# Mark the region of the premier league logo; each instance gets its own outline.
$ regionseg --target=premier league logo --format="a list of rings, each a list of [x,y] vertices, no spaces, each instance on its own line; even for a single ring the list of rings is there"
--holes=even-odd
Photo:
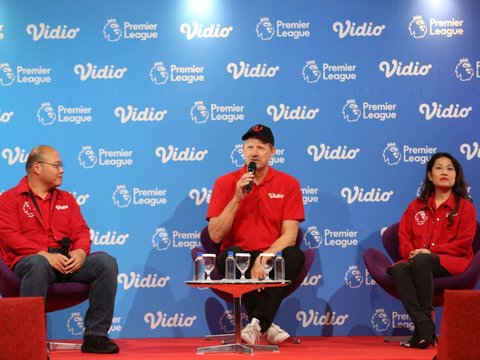
[[[425,211],[421,210],[416,213],[414,217],[417,224],[418,225],[423,225],[427,222],[428,218],[428,216]]]
[[[319,248],[322,242],[322,237],[320,233],[317,229],[316,226],[309,226],[304,236],[304,241],[306,246],[312,249]]]
[[[393,143],[388,143],[386,148],[383,151],[383,156],[384,162],[391,166],[393,165],[397,165],[401,160],[401,155],[400,151],[396,145],[396,144],[392,142]]]
[[[34,217],[34,214],[32,210],[28,201],[25,201],[23,206],[23,210],[26,215],[31,218],[32,217]]]
[[[128,207],[131,201],[131,196],[128,190],[125,185],[119,185],[113,193],[112,198],[115,205],[120,208]]]
[[[320,77],[320,70],[318,66],[316,64],[314,60],[308,60],[302,70],[303,79],[308,83],[316,83],[319,81]]]
[[[13,82],[15,78],[15,75],[10,67],[8,63],[4,63],[0,64],[0,85],[3,86],[10,86]]]
[[[206,106],[204,105],[203,101],[196,101],[190,111],[190,114],[192,121],[198,124],[202,124],[206,122],[207,121],[209,117],[209,113]]]
[[[115,42],[119,40],[120,39],[122,35],[122,31],[119,25],[118,24],[116,19],[109,19],[103,29],[103,32],[105,39],[111,42]]]
[[[84,327],[84,323],[83,319],[77,311],[76,313],[72,313],[70,317],[67,321],[67,328],[69,333],[73,335],[80,335],[84,332],[85,328]]]
[[[467,58],[464,58],[459,60],[459,62],[456,66],[455,71],[456,77],[461,81],[470,81],[472,78],[474,74],[474,70],[472,66]]]
[[[360,109],[355,100],[351,99],[348,99],[342,110],[342,114],[344,119],[349,122],[357,122],[360,117],[361,113]]]
[[[91,146],[84,146],[78,156],[78,159],[81,166],[86,169],[92,168],[96,165],[97,161],[97,157],[95,153],[92,149]]]
[[[372,317],[371,320],[371,324],[374,329],[379,332],[381,332],[385,331],[389,328],[390,324],[390,320],[388,318],[387,314],[386,314],[384,309],[377,309],[375,313]]]
[[[223,332],[224,333],[230,333],[234,332],[234,315],[231,310],[226,310],[222,315],[220,318],[219,325],[220,323],[220,328]],[[248,321],[248,315],[242,311],[241,314],[241,320],[242,328],[247,325]]]
[[[237,167],[239,167],[243,166],[245,162],[243,154],[243,146],[240,144],[236,144],[230,155],[232,163]]]
[[[219,320],[221,330],[225,333],[229,333],[234,331],[234,316],[232,312],[233,311],[228,311],[228,310],[224,312],[220,318],[220,322]]]
[[[168,233],[166,229],[162,227],[158,227],[152,237],[152,240],[153,246],[156,250],[160,251],[168,249],[170,245],[170,239]]]
[[[51,125],[55,122],[57,116],[54,110],[49,102],[43,102],[37,112],[37,116],[38,120],[41,124],[46,126]]]
[[[409,32],[412,37],[416,39],[424,38],[427,32],[427,26],[425,22],[422,17],[422,16],[418,15],[413,17],[409,24]]]
[[[256,31],[257,37],[261,39],[262,40],[269,40],[273,38],[274,34],[274,28],[268,17],[263,17],[265,18],[261,18],[259,23],[258,23],[256,27]]]
[[[345,282],[348,287],[353,288],[358,288],[362,285],[363,281],[363,277],[357,266],[350,266],[348,271],[346,272],[345,277]]]
[[[169,74],[166,67],[164,66],[163,62],[155,62],[153,67],[151,68],[150,73],[150,78],[152,82],[156,85],[162,85],[166,83],[169,77]]]

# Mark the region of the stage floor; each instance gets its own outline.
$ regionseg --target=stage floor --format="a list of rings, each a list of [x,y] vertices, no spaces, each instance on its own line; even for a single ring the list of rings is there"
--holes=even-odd
[[[432,360],[437,351],[437,347],[424,350],[403,348],[397,343],[384,343],[382,337],[355,337],[300,337],[301,344],[294,344],[287,341],[280,345],[280,352],[276,353],[257,352],[253,356],[262,358],[305,360],[303,359],[354,360]],[[78,350],[61,350],[51,351],[50,360],[113,359],[145,360],[150,359],[193,359],[197,358],[202,360],[227,358],[228,359],[245,359],[250,355],[232,354],[212,354],[196,355],[196,348],[202,346],[218,345],[219,341],[209,341],[199,338],[163,338],[159,339],[120,339],[116,340],[121,349],[119,354],[108,355],[83,354]]]

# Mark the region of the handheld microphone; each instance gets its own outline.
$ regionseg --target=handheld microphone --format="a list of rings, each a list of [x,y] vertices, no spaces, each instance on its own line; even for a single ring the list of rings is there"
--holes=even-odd
[[[248,165],[247,167],[247,171],[253,174],[255,174],[257,167],[255,162],[251,161]],[[247,185],[245,188],[245,192],[248,193],[251,191],[253,183],[253,178]]]
[[[60,244],[61,244],[61,249],[60,253],[63,255],[68,257],[69,250],[71,241],[69,237],[63,237]],[[66,274],[62,274],[61,278],[61,282],[65,282],[66,280]]]

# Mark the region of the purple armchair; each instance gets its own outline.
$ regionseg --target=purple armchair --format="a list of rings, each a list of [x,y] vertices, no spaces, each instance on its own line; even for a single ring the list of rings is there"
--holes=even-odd
[[[382,236],[383,245],[391,259],[388,259],[379,249],[370,248],[365,251],[363,257],[366,267],[372,277],[380,287],[393,296],[398,299],[399,297],[395,289],[392,277],[386,273],[387,268],[391,266],[393,262],[400,260],[401,258],[398,252],[398,231],[399,223],[395,223],[387,228]],[[435,287],[433,305],[436,307],[443,305],[443,294],[445,289],[456,290],[469,290],[474,289],[480,277],[480,227],[477,221],[477,228],[473,243],[473,247],[474,257],[470,265],[464,273],[447,277],[441,277],[434,280]]]
[[[64,282],[66,283],[54,283],[49,286],[45,308],[45,312],[52,312],[65,309],[79,304],[88,299],[89,295],[89,285],[78,283]],[[0,295],[3,297],[18,297],[20,288],[21,280],[4,262],[0,257]],[[61,343],[47,341],[47,351],[55,349],[79,349],[82,344],[74,343]]]

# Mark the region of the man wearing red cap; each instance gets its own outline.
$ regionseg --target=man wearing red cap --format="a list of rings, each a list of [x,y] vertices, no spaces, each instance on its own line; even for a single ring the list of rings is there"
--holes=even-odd
[[[267,277],[259,262],[259,254],[264,253],[276,253],[280,250],[285,260],[285,279],[293,281],[303,266],[304,254],[295,244],[300,222],[304,220],[304,210],[299,182],[294,178],[269,166],[269,161],[275,155],[274,138],[271,129],[263,125],[259,124],[252,127],[242,136],[245,165],[239,170],[227,174],[216,179],[207,215],[209,234],[213,242],[220,244],[220,254],[217,265],[220,272],[224,273],[227,251],[251,253],[250,267],[246,275],[252,279],[261,279]],[[249,344],[255,344],[262,336],[269,344],[277,344],[287,339],[290,335],[272,322],[289,287],[277,288],[267,288],[260,292],[254,291],[243,295],[243,302],[247,310],[250,322],[242,332],[242,339]]]

